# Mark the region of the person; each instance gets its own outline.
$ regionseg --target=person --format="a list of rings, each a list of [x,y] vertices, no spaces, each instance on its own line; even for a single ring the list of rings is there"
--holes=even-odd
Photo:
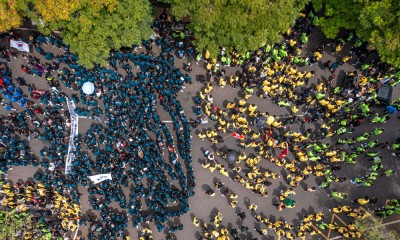
[[[211,189],[207,189],[209,190],[206,190],[206,194],[210,196],[215,196],[215,191]]]
[[[284,203],[282,202],[280,202],[274,205],[277,207],[278,211],[281,211],[285,209],[286,207]]]
[[[193,224],[197,227],[199,227],[200,222],[196,216],[193,218]]]
[[[207,124],[208,122],[208,117],[206,116],[204,116],[200,118],[200,124],[203,125]]]
[[[312,192],[316,191],[316,187],[312,186],[314,187],[311,187],[307,188],[306,192]]]
[[[248,207],[251,211],[256,211],[258,207],[256,204],[251,203]]]
[[[169,218],[179,216],[190,210],[188,198],[194,194],[195,179],[192,166],[190,129],[181,104],[176,98],[184,83],[190,83],[190,78],[173,66],[175,57],[183,58],[191,55],[192,44],[185,36],[171,35],[169,21],[166,17],[153,25],[160,35],[152,40],[142,41],[147,53],[134,53],[138,48],[110,52],[109,68],[96,66],[91,71],[77,65],[78,57],[69,51],[68,47],[52,37],[39,37],[32,39],[37,51],[49,60],[44,63],[30,55],[25,60],[29,66],[25,74],[40,76],[47,73],[56,72],[61,76],[46,75],[54,91],[39,91],[28,85],[32,100],[25,102],[27,98],[12,82],[12,76],[6,64],[1,70],[1,82],[5,101],[18,102],[22,108],[28,110],[21,114],[18,110],[2,120],[1,138],[4,145],[13,147],[0,150],[9,161],[0,163],[1,170],[8,171],[11,165],[39,164],[28,148],[16,138],[8,136],[24,135],[32,130],[39,130],[38,138],[48,145],[40,157],[50,159],[39,163],[44,169],[55,166],[54,172],[37,172],[33,176],[44,184],[38,191],[42,195],[46,195],[46,186],[55,186],[60,190],[66,189],[71,193],[72,201],[79,202],[80,197],[76,190],[79,183],[88,189],[90,205],[101,213],[101,224],[94,220],[90,221],[94,228],[89,239],[101,238],[110,239],[125,228],[127,217],[115,214],[108,205],[115,202],[131,216],[134,228],[144,222],[155,221],[157,230],[162,231],[163,225]],[[206,118],[201,124],[208,124],[208,117],[217,122],[219,129],[209,129],[211,141],[217,146],[221,141],[224,125],[229,125],[245,139],[238,144],[245,148],[252,147],[258,156],[245,156],[242,160],[251,169],[242,176],[239,170],[230,176],[227,169],[218,161],[218,154],[205,164],[208,169],[230,177],[248,189],[266,196],[266,178],[278,179],[281,175],[262,169],[258,164],[261,159],[266,159],[271,163],[287,169],[290,173],[286,179],[291,186],[296,186],[312,174],[324,178],[321,187],[328,188],[346,178],[334,176],[339,169],[329,166],[330,161],[337,164],[343,161],[355,163],[358,156],[365,153],[369,158],[373,153],[367,149],[383,145],[373,140],[367,143],[371,135],[363,135],[356,140],[348,138],[340,142],[341,146],[331,146],[318,141],[336,134],[349,134],[357,127],[366,122],[381,124],[389,120],[387,115],[374,115],[368,107],[374,98],[373,91],[377,87],[376,76],[382,76],[384,66],[377,64],[376,68],[354,57],[351,61],[363,63],[363,75],[357,83],[361,88],[354,90],[354,100],[360,107],[353,107],[350,101],[339,95],[341,91],[331,94],[326,83],[322,82],[316,86],[306,87],[310,75],[297,68],[309,62],[303,57],[298,42],[305,43],[309,35],[310,28],[294,26],[287,35],[289,41],[265,47],[241,56],[236,52],[228,53],[222,50],[219,58],[228,65],[228,59],[232,59],[232,65],[240,65],[243,71],[230,77],[230,84],[241,89],[242,98],[229,108],[219,109],[208,100],[216,86],[208,83],[199,94],[198,107],[195,113],[199,115],[203,110]],[[65,124],[65,119],[74,119],[74,113],[92,118],[101,116],[105,124],[93,124],[86,133],[74,135],[75,159],[70,174],[63,178],[58,177],[63,167],[64,157],[68,152],[68,137],[75,122]],[[273,115],[260,113],[252,100],[254,88],[282,106],[290,106],[293,114],[304,106],[310,106],[307,112],[307,122],[301,118],[280,121]],[[66,98],[57,82],[77,91],[88,80],[98,82],[104,94],[92,96],[78,95],[72,99],[79,106],[73,111],[67,112]],[[254,118],[264,114],[271,129],[266,146],[257,140],[260,136],[254,133],[249,126]],[[224,86],[225,74],[207,50],[206,54],[210,80]],[[376,158],[369,175],[356,181],[366,187],[382,172],[386,173],[381,159]],[[312,121],[324,120],[331,129],[321,126],[317,131],[283,133],[296,124],[301,129]],[[113,178],[94,187],[84,176],[106,170],[112,172]],[[293,162],[283,158],[277,158],[270,150],[286,142],[294,156]],[[264,218],[264,222],[279,235],[292,239],[283,222]],[[49,43],[54,46],[61,46],[65,51],[58,56],[52,56],[40,46]],[[156,110],[157,106],[161,107],[171,116],[173,133],[170,126],[162,122]],[[221,228],[205,232],[212,236],[222,237],[227,235]],[[173,202],[179,205],[178,210],[166,211],[164,202]],[[121,186],[128,188],[133,181],[135,189],[129,197],[122,192]],[[349,232],[333,224],[328,224],[327,228],[333,229],[344,235]],[[153,41],[160,49],[160,56],[155,58],[152,46]],[[322,58],[323,48],[316,50],[313,62]],[[180,191],[170,187],[170,178],[181,185]],[[344,198],[347,194],[333,191],[331,197]],[[311,232],[305,223],[298,232],[303,234]],[[134,63],[140,71],[133,75],[129,61]],[[327,66],[333,71],[341,65],[331,61]],[[311,168],[299,169],[297,162],[306,162]],[[225,191],[232,205],[236,194]],[[150,211],[148,215],[143,214],[145,206],[141,206],[143,199]],[[220,227],[222,217],[219,213],[214,225]],[[178,230],[181,225],[173,225],[168,231]],[[39,113],[34,111],[41,103],[43,112]],[[304,223],[314,221],[311,216],[306,216]],[[308,26],[305,19],[298,19],[301,25]],[[99,203],[95,196],[101,195],[104,203]],[[164,147],[168,147],[166,154],[167,160],[163,158]],[[150,179],[145,186],[141,183],[142,179]],[[94,99],[102,97],[101,105]],[[151,234],[150,229],[145,229],[144,234]],[[364,146],[354,146],[355,141]],[[5,53],[9,60],[12,54]],[[392,145],[394,151],[398,145]],[[60,64],[66,68],[59,69]],[[371,73],[378,70],[379,74]]]
[[[212,152],[208,154],[207,157],[209,161],[214,161],[215,158],[213,153]]]
[[[369,203],[370,203],[370,198],[367,196],[362,197],[364,198],[359,198],[354,200],[354,203],[357,203],[361,205],[365,205]]]
[[[244,212],[238,212],[235,214],[239,216],[241,221],[244,221],[246,218],[246,213]]]
[[[211,103],[213,103],[213,96],[209,94],[207,94],[207,101]]]

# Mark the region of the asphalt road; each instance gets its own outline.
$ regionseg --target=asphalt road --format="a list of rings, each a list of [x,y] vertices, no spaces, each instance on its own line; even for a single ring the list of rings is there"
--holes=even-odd
[[[191,207],[190,212],[180,217],[171,220],[176,223],[180,222],[184,224],[184,230],[176,233],[177,239],[188,240],[196,239],[200,230],[193,225],[191,220],[194,215],[206,222],[210,222],[210,216],[218,209],[223,215],[222,225],[229,228],[244,225],[249,227],[249,231],[241,235],[241,239],[250,239],[254,237],[261,239],[278,239],[270,229],[269,232],[270,236],[262,238],[254,229],[256,222],[244,202],[248,200],[258,205],[257,212],[263,212],[265,216],[275,219],[283,219],[293,224],[298,225],[303,216],[309,213],[321,211],[326,215],[323,221],[329,222],[331,215],[328,210],[336,205],[353,205],[349,202],[356,198],[366,195],[379,197],[377,206],[382,206],[386,199],[399,198],[400,194],[399,167],[399,159],[392,156],[387,149],[381,150],[385,168],[398,170],[394,176],[379,178],[371,188],[357,187],[348,181],[357,176],[364,176],[370,163],[359,157],[357,165],[350,165],[342,164],[342,168],[336,175],[348,178],[346,182],[332,185],[331,189],[347,192],[349,196],[347,200],[334,200],[326,195],[330,192],[322,189],[310,193],[304,191],[307,186],[317,186],[321,181],[314,177],[310,177],[295,189],[296,193],[294,197],[297,203],[295,208],[279,212],[273,204],[279,196],[279,190],[289,188],[283,179],[286,174],[281,168],[265,160],[261,162],[260,166],[282,175],[281,179],[272,180],[272,185],[268,187],[269,196],[264,198],[246,189],[239,183],[234,182],[216,171],[212,173],[202,167],[200,163],[204,156],[203,151],[212,148],[210,142],[199,140],[195,132],[203,129],[214,128],[211,122],[203,127],[199,126],[192,134],[192,144],[193,168],[196,180],[195,196],[189,199]],[[230,207],[226,198],[220,195],[217,189],[216,196],[212,197],[206,195],[203,189],[211,186],[214,190],[213,183],[215,178],[219,179],[231,190],[238,195],[238,208],[247,212],[247,219],[241,222],[235,214],[235,210]],[[192,99],[204,85],[194,80],[192,85],[188,85],[179,95],[179,99],[184,107],[186,116],[193,119],[197,118],[193,112],[194,103]],[[238,99],[238,90],[227,85],[223,88],[214,86],[212,94],[214,98],[214,104],[219,107],[224,107],[224,102]],[[45,79],[31,76],[21,72],[20,65],[24,63],[20,56],[8,65],[13,71],[13,77],[23,76],[29,82],[35,84],[38,89],[49,89]],[[248,102],[256,104],[261,112],[268,112],[283,117],[289,114],[287,108],[280,108],[269,100],[262,99],[253,95]],[[386,131],[374,139],[392,142],[400,135],[400,120],[393,116],[387,123],[378,127],[384,127]],[[31,178],[37,169],[33,167],[15,167],[9,173],[9,179],[15,181],[22,179]],[[329,70],[323,71],[316,65],[305,67],[307,71],[315,70],[317,72],[309,84],[314,84],[322,79],[327,79],[330,75]],[[187,62],[192,62],[193,70],[190,75],[195,79],[195,75],[206,74],[202,64],[196,65],[191,58],[176,61],[178,67]],[[303,54],[310,55],[309,49],[313,49],[323,41],[320,33],[317,29],[310,38],[310,41]],[[236,141],[227,133],[222,135],[226,140],[217,147],[244,151],[236,146]],[[83,194],[81,198],[81,207],[82,213],[91,212],[87,199],[88,195],[84,187],[80,186],[78,191]],[[79,132],[84,134],[94,121],[88,119],[79,119]],[[30,140],[30,146],[34,153],[39,157],[39,152],[45,143],[39,140]],[[357,136],[378,126],[365,123],[352,134]],[[352,65],[346,64],[337,69],[336,74],[340,80],[344,72],[353,70]],[[151,222],[150,227],[153,231],[153,239],[165,239],[165,235],[157,232],[155,226]],[[142,225],[137,229],[127,228],[132,239],[138,239],[137,231],[142,229]],[[166,112],[159,110],[162,120],[169,121],[170,118]],[[336,59],[338,55],[324,54],[322,61],[329,59]],[[227,75],[233,74],[239,69],[227,67]],[[398,86],[394,91],[393,99],[400,97],[400,91]],[[306,126],[317,129],[321,122]],[[85,237],[87,229],[82,227],[79,232]],[[385,223],[399,218],[394,216],[385,220]],[[3,117],[7,112],[1,107],[0,113]],[[336,138],[331,138],[323,141],[333,143]],[[294,124],[291,129],[298,130],[300,125]],[[345,48],[340,54],[345,55],[349,48]],[[382,106],[372,110],[382,112]],[[349,219],[341,215],[342,220],[352,221]],[[63,88],[66,93],[71,94],[70,90]],[[289,159],[293,159],[292,155],[288,155]],[[25,87],[23,92],[28,93]],[[216,158],[221,162],[225,160]],[[245,151],[251,153],[250,149]],[[317,235],[316,239],[322,237]],[[44,51],[49,51],[49,47]],[[337,80],[332,83],[335,85]]]

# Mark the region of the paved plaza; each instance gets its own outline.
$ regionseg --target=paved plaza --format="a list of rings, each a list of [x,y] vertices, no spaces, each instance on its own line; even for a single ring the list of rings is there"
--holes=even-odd
[[[280,190],[288,190],[289,186],[285,180],[288,171],[264,159],[259,163],[259,167],[279,174],[281,179],[271,179],[272,185],[267,187],[268,197],[262,197],[216,171],[212,172],[202,167],[201,163],[206,159],[204,153],[207,149],[215,152],[216,148],[227,150],[232,149],[240,153],[244,151],[249,155],[254,154],[253,150],[248,148],[244,149],[237,146],[237,140],[228,132],[219,134],[223,137],[224,142],[213,145],[207,140],[203,141],[196,136],[199,131],[215,128],[216,122],[210,121],[205,125],[200,125],[191,132],[192,163],[194,174],[196,180],[195,195],[189,198],[190,211],[182,216],[173,218],[166,224],[181,223],[185,226],[182,231],[174,232],[178,240],[191,240],[198,239],[201,229],[193,225],[192,220],[195,215],[202,222],[210,223],[218,210],[223,214],[223,219],[221,224],[229,229],[241,226],[248,226],[249,230],[240,234],[240,239],[279,239],[272,230],[268,231],[268,236],[261,237],[254,229],[260,226],[247,206],[249,202],[258,205],[257,213],[261,213],[271,219],[286,221],[291,224],[298,226],[305,215],[321,211],[325,215],[323,222],[329,223],[332,219],[332,214],[328,210],[338,205],[346,205],[355,206],[352,201],[365,195],[378,198],[378,202],[374,205],[363,206],[372,213],[375,207],[383,206],[387,199],[400,198],[400,165],[399,158],[392,155],[390,149],[378,149],[382,157],[382,164],[388,169],[396,170],[395,175],[388,177],[379,177],[372,187],[358,187],[349,180],[366,174],[371,162],[359,156],[357,164],[340,163],[341,170],[335,173],[338,177],[346,177],[346,181],[342,183],[333,183],[329,190],[319,188],[314,192],[306,192],[306,188],[321,185],[321,179],[312,175],[295,188],[295,194],[292,198],[296,201],[296,207],[279,211],[273,204],[279,201]],[[196,80],[198,75],[206,75],[203,59],[197,64],[194,59],[187,57],[181,60],[176,58],[175,66],[182,70],[183,65],[190,62],[193,69],[190,73],[192,84],[185,84],[183,89],[177,96],[184,109],[184,113],[188,119],[199,119],[194,112],[195,105],[193,99],[206,85]],[[400,120],[394,114],[386,124],[371,124],[367,120],[348,137],[359,136],[378,127],[382,127],[386,130],[380,136],[373,136],[371,140],[388,141],[391,145],[400,135]],[[240,87],[234,88],[228,84],[223,88],[214,83],[212,94],[214,98],[214,106],[224,108],[228,102],[233,101],[237,102],[242,94]],[[255,104],[260,112],[273,114],[279,118],[284,119],[290,116],[290,108],[279,107],[269,99],[262,99],[255,94],[246,102]],[[25,62],[20,56],[8,64],[13,73],[13,78],[23,76],[28,82],[35,85],[37,89],[48,90],[49,86],[43,77],[35,77],[22,73],[20,66]],[[214,183],[217,178],[238,196],[237,208],[246,212],[247,218],[242,222],[236,214],[237,209],[230,207],[226,197],[222,196],[219,190],[215,190]],[[8,178],[15,183],[20,179],[32,179],[37,167],[14,167],[8,173]],[[328,69],[323,70],[317,65],[301,67],[300,70],[315,71],[315,75],[310,80],[308,86],[314,85],[329,78],[332,74]],[[127,230],[132,239],[138,239],[138,232],[145,226],[149,226],[153,233],[153,239],[165,239],[165,232],[158,233],[154,223],[144,224],[134,229],[130,220]],[[311,56],[316,46],[320,46],[324,40],[320,31],[316,29],[311,36],[308,45],[304,47],[303,56]],[[87,188],[79,186],[81,210],[82,214],[93,213],[88,198]],[[332,88],[341,83],[346,72],[354,71],[354,67],[350,64],[344,64],[337,69],[335,73],[337,77],[332,83]],[[79,118],[79,132],[84,136],[92,124],[101,124],[96,120],[84,118]],[[307,123],[300,129],[300,124],[294,123],[289,129],[293,131],[320,128],[323,122],[319,121],[312,123]],[[325,53],[320,62],[333,61],[346,55],[350,51],[349,47],[338,54]],[[157,110],[161,119],[172,131],[173,123],[168,113],[159,105]],[[308,236],[304,239],[337,239],[338,233],[321,230],[322,235]],[[29,144],[36,157],[46,143],[38,139],[31,139]],[[344,200],[339,200],[329,197],[331,190],[348,193],[348,197]],[[338,218],[333,219],[339,224],[348,223],[353,220],[343,214],[338,214]],[[241,68],[223,67],[226,71],[226,76],[234,75]],[[88,231],[87,227],[80,226],[78,236],[86,237]],[[335,136],[331,138],[322,139],[321,142],[335,144],[339,137]],[[400,98],[400,88],[395,86],[392,99]],[[399,220],[399,216],[393,215],[383,221],[387,223]],[[370,109],[382,114],[385,106],[374,106]],[[205,192],[208,187],[216,191],[215,197],[209,196]],[[306,108],[302,107],[297,114],[303,121]],[[61,88],[69,97],[73,92],[61,84]],[[56,54],[59,49],[46,46],[45,51],[52,51]],[[388,226],[394,229],[400,229],[398,222]],[[216,160],[228,166],[224,159],[217,156]],[[4,117],[8,112],[2,107],[0,114]],[[290,152],[286,159],[293,160],[294,156]],[[25,86],[22,88],[25,94],[30,94]],[[274,153],[277,157],[281,150],[277,148]],[[35,56],[45,61],[43,57],[34,52]],[[118,204],[113,202],[110,206],[118,208]],[[99,100],[99,107],[104,109],[103,103]],[[244,163],[240,163],[240,168],[245,169]],[[78,103],[77,107],[87,107]],[[253,130],[258,131],[256,127],[251,126]],[[104,120],[104,114],[100,118]],[[141,48],[139,52],[145,50]]]

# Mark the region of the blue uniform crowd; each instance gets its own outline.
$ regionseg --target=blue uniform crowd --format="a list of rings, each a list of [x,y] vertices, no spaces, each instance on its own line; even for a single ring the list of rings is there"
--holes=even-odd
[[[89,202],[94,209],[100,211],[100,219],[93,215],[84,215],[80,217],[80,225],[89,225],[88,239],[115,239],[119,236],[123,236],[130,217],[135,227],[144,222],[155,221],[158,231],[162,231],[170,218],[179,216],[189,211],[188,198],[194,194],[195,181],[191,164],[190,125],[184,114],[182,106],[176,98],[184,83],[191,83],[191,78],[175,67],[173,53],[180,58],[193,53],[193,46],[182,36],[172,36],[171,24],[160,19],[154,23],[155,31],[161,35],[142,42],[146,53],[137,54],[138,47],[111,53],[108,67],[97,66],[90,70],[77,65],[78,57],[69,52],[69,47],[54,37],[32,36],[30,43],[38,54],[43,55],[45,62],[31,55],[21,55],[27,62],[20,67],[23,72],[34,77],[45,77],[51,90],[47,91],[38,90],[34,84],[27,84],[23,77],[13,76],[5,61],[1,66],[1,93],[5,98],[2,103],[6,110],[11,111],[6,118],[2,118],[1,137],[1,171],[6,172],[13,166],[39,165],[43,167],[34,174],[35,180],[62,193],[67,189],[73,202],[79,203],[81,195],[78,191],[78,184],[88,188]],[[70,116],[66,102],[67,97],[77,105],[75,112],[80,116],[94,119],[93,123],[85,134],[80,133],[74,138],[75,150],[71,174],[64,175],[65,159],[67,155],[71,124]],[[31,151],[28,144],[31,138],[40,139],[47,146],[40,150],[40,156],[36,157]],[[87,176],[111,172],[112,179],[94,185]],[[161,107],[171,116],[173,126],[168,126],[162,120],[156,108]],[[97,91],[90,95],[84,94],[81,89],[84,82],[93,82]],[[63,55],[44,51],[50,46],[56,47],[63,51]],[[66,88],[76,92],[68,97],[61,89]],[[152,50],[155,43],[161,51],[158,57]],[[112,202],[118,202],[120,211],[109,207]],[[18,111],[12,106],[18,102],[23,111]],[[22,91],[23,86],[27,87],[29,93]],[[136,66],[137,74],[132,71]],[[120,210],[129,212],[123,214]],[[5,60],[11,62],[9,57]]]

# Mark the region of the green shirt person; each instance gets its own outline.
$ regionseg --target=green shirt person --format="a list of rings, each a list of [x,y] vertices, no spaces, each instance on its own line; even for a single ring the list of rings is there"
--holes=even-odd
[[[373,158],[373,162],[376,163],[381,163],[382,159],[381,161],[381,157],[377,156]]]
[[[317,92],[315,95],[316,99],[319,100],[325,97],[325,94]]]
[[[385,210],[385,212],[388,216],[394,214],[392,213],[396,212],[390,209],[386,209],[388,210]]]
[[[357,177],[356,177],[352,183],[354,183],[361,184],[363,181],[361,178]]]
[[[323,150],[321,147],[316,144],[315,144],[313,149],[317,152],[322,152]]]
[[[231,60],[228,56],[226,60],[226,65],[229,66],[231,65]]]
[[[360,47],[362,44],[362,40],[361,39],[357,39],[354,45],[356,47]]]
[[[289,107],[290,105],[291,104],[287,101],[281,100],[283,101],[279,101],[278,104],[279,107],[285,106]]]
[[[371,157],[371,158],[376,157],[380,155],[379,152],[375,151],[374,152],[370,152],[366,153],[366,156]]]
[[[351,145],[355,143],[356,142],[352,139],[354,138],[349,138],[346,143],[347,145]]]
[[[346,127],[340,127],[340,128],[336,130],[336,134],[338,134],[339,135],[348,133],[348,131]]]
[[[196,57],[196,62],[199,62],[200,61],[202,57],[202,53],[199,53]]]
[[[360,153],[361,153],[366,151],[365,147],[361,146],[360,146],[356,148],[356,151]]]
[[[394,170],[388,169],[390,170],[385,170],[384,173],[385,176],[391,176],[395,174],[395,170]]]
[[[313,161],[317,161],[321,159],[321,157],[319,156],[313,156],[308,158],[310,159],[308,160]]]
[[[362,112],[365,113],[369,112],[370,111],[369,106],[365,103],[361,103],[360,106]]]
[[[379,122],[381,123],[385,123],[389,118],[389,116],[387,115],[383,115],[385,116],[381,117]]]
[[[373,148],[378,142],[378,140],[374,140],[369,142],[368,142],[367,146],[370,148]]]
[[[267,53],[271,51],[271,45],[267,44],[269,45],[266,45],[265,52]]]
[[[373,171],[376,171],[380,168],[381,164],[373,164],[371,168]]]
[[[227,58],[224,56],[221,57],[221,62],[225,64],[226,64]]]
[[[324,182],[321,183],[320,187],[325,189],[329,188],[330,184],[329,183],[324,181]]]
[[[368,64],[363,64],[361,67],[362,70],[364,71],[368,69],[369,67],[370,69],[370,65]]]
[[[379,135],[384,132],[384,128],[375,128],[373,132],[375,136],[376,135]]]
[[[346,163],[350,163],[354,164],[358,162],[354,159],[356,158],[346,157],[345,160]]]
[[[322,223],[318,224],[318,227],[323,230],[327,229],[328,228],[328,224],[326,223]]]
[[[300,39],[303,44],[307,43],[308,41],[308,37],[306,33],[302,33],[301,38],[302,39]]]
[[[287,57],[288,55],[286,51],[282,49],[279,50],[279,55],[282,57]]]
[[[365,180],[364,183],[363,181],[361,185],[364,186],[368,187],[372,186],[373,182],[370,180]]]
[[[278,49],[274,48],[272,50],[272,54],[273,56],[277,56],[278,54]]]
[[[364,134],[356,138],[357,143],[358,142],[365,141],[369,139],[370,135],[369,133],[364,133]]]
[[[302,61],[302,58],[299,56],[297,56],[293,58],[293,62],[296,63],[298,63]]]
[[[337,86],[337,87],[334,88],[334,94],[338,94],[338,93],[342,92],[343,89],[342,88]]]
[[[379,175],[377,172],[374,172],[370,173],[370,175],[368,177],[369,180],[376,180]]]
[[[400,143],[394,143],[393,145],[392,143],[392,148],[393,150],[397,150],[400,149]]]

